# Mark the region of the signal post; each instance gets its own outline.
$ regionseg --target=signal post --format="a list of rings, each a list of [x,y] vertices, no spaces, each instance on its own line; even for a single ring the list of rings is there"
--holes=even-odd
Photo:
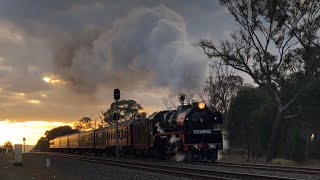
[[[114,99],[116,102],[116,113],[114,113],[114,119],[116,122],[116,159],[120,158],[119,157],[119,138],[118,125],[119,115],[118,108],[119,110],[118,105],[119,107],[118,100],[119,100],[121,95],[120,94],[120,90],[118,89],[114,89]]]

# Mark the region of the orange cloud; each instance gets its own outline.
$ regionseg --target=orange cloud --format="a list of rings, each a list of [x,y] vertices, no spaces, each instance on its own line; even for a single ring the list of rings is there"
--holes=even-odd
[[[0,121],[0,145],[3,145],[6,141],[10,141],[14,144],[22,144],[23,142],[23,137],[27,138],[26,139],[26,144],[30,145],[34,145],[37,143],[38,139],[44,135],[45,131],[49,130],[53,128],[66,125],[73,126],[73,123],[58,122],[36,121],[17,122],[13,122],[8,120],[2,120],[4,121]]]

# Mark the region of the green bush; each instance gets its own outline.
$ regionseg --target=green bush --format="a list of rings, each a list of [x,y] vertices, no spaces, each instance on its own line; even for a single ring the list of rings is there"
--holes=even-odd
[[[293,166],[297,165],[296,162],[295,162],[291,160],[289,160],[277,158],[278,159],[273,159],[271,162],[271,164],[275,165],[286,166]]]
[[[299,162],[304,162],[306,159],[307,144],[306,139],[302,137],[300,132],[297,128],[293,133],[292,138],[291,136],[290,147],[290,156],[292,160]]]

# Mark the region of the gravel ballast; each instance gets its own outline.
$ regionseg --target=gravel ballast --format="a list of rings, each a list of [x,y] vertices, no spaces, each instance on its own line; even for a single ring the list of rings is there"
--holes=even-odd
[[[215,166],[214,164],[208,163],[198,163],[194,164],[190,163],[185,163],[181,162],[179,163],[172,161],[167,162],[154,160],[137,160],[144,162],[148,161],[151,163],[155,163],[165,165],[167,164],[175,166],[184,167],[196,168],[203,169],[214,170],[231,172],[240,173],[256,174],[259,175],[282,177],[295,179],[308,180],[320,180],[320,177],[317,175],[308,175],[299,173],[285,172],[274,171],[266,170],[259,170],[247,168],[227,167]]]
[[[28,153],[23,155],[23,159],[24,167],[13,167],[12,160],[10,164],[0,164],[0,179],[23,179],[84,179],[122,179],[126,180],[137,179],[160,179],[164,179],[168,180],[175,179],[188,179],[185,178],[169,175],[130,169],[112,166],[94,163],[54,156],[51,156],[47,154],[35,153]],[[136,161],[139,161],[167,165],[173,165],[181,167],[185,166],[186,167],[204,169],[211,169],[225,171],[238,172],[271,176],[275,176],[286,177],[296,179],[320,179],[320,177],[311,175],[306,175],[287,172],[278,172],[266,171],[242,168],[233,168],[214,166],[214,164],[200,164],[176,163],[172,161],[165,161],[145,159],[141,159]],[[46,167],[46,159],[50,159],[50,167]],[[100,158],[109,158],[107,157],[97,157]],[[127,158],[120,158],[124,160]]]
[[[135,180],[133,179],[142,180],[161,180],[165,179],[168,180],[172,180],[176,179],[181,180],[188,179],[186,178],[179,177],[168,175],[148,172],[117,167],[114,167],[95,163],[91,163],[77,160],[58,157],[50,156],[45,154],[29,153],[28,154],[24,154],[23,161],[35,161],[31,164],[33,164],[38,162],[47,177],[45,178],[43,176],[39,179],[78,179],[111,180],[117,179],[126,180]],[[46,163],[46,159],[50,158],[51,166],[49,167],[45,167]]]

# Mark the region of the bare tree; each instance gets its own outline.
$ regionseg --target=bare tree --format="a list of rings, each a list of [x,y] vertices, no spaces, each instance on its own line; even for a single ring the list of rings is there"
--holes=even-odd
[[[81,119],[74,124],[75,129],[80,130],[78,131],[83,131],[88,130],[95,129],[95,123],[91,118],[87,117],[82,117]]]
[[[225,64],[245,73],[252,77],[253,81],[266,90],[277,107],[272,133],[268,147],[267,163],[274,157],[275,147],[281,120],[283,118],[290,118],[295,117],[295,114],[286,114],[288,110],[294,103],[299,94],[299,90],[288,100],[283,100],[280,95],[281,89],[281,82],[286,79],[289,75],[295,73],[301,69],[295,68],[295,62],[290,53],[300,44],[305,48],[310,48],[304,44],[308,42],[308,45],[318,47],[317,43],[319,39],[317,35],[319,24],[313,27],[312,22],[319,21],[319,2],[315,0],[306,0],[302,3],[298,0],[285,1],[283,0],[268,0],[264,1],[252,0],[220,0],[220,4],[227,8],[240,28],[231,35],[231,40],[217,43],[207,40],[201,40],[198,45],[202,48],[209,58],[216,57],[222,59]],[[313,38],[312,43],[307,40],[308,36]]]
[[[210,74],[206,81],[203,91],[203,99],[206,103],[207,104],[213,108],[223,113],[225,117],[226,120],[227,118],[228,110],[231,99],[236,95],[240,87],[242,87],[243,83],[243,79],[239,76],[235,75],[235,71],[233,70],[228,66],[224,65],[221,63],[212,63],[214,64],[210,64]]]

